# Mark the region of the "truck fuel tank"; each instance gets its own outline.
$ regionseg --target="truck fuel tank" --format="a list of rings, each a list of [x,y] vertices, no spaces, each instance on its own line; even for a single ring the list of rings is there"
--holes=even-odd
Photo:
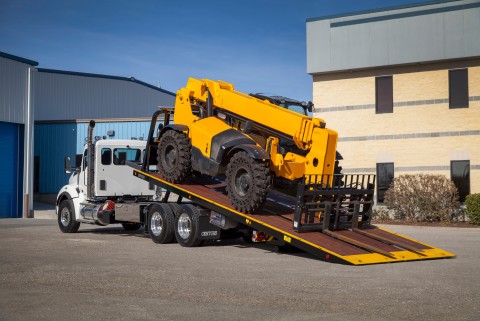
[[[108,200],[104,203],[97,204],[87,203],[82,203],[81,205],[80,214],[82,218],[89,222],[95,223],[96,224],[105,226],[111,223],[111,218],[115,204],[111,201]]]

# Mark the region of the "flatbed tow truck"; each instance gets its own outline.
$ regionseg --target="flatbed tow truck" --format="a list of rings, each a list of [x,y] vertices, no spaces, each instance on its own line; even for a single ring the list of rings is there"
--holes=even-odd
[[[452,258],[454,254],[372,225],[371,221],[375,180],[375,174],[339,174],[338,155],[336,148],[337,133],[327,127],[323,120],[295,112],[276,104],[278,99],[255,95],[248,95],[235,91],[232,84],[219,81],[189,79],[186,87],[177,92],[175,108],[162,108],[153,114],[147,141],[98,140],[93,134],[95,122],[91,121],[83,154],[78,156],[79,164],[72,168],[70,158],[65,157],[65,171],[72,174],[68,184],[61,188],[57,198],[58,226],[63,233],[76,233],[81,223],[101,225],[120,224],[127,230],[136,230],[142,227],[155,243],[164,244],[176,240],[183,247],[197,247],[207,240],[217,240],[242,237],[248,242],[268,241],[275,245],[300,249],[328,262],[359,265],[445,258]],[[272,185],[280,189],[285,186],[290,190],[287,194],[270,189]],[[311,109],[312,103],[304,103],[303,107]],[[169,123],[175,114],[175,123]]]
[[[174,184],[167,181],[158,173],[150,163],[153,158],[150,153],[156,150],[158,142],[154,135],[159,116],[163,114],[162,118],[168,125],[173,109],[165,109],[156,112],[153,116],[143,164],[126,163],[133,168],[133,175],[165,190],[162,202],[168,202],[171,192],[179,196],[176,203],[182,204],[184,200],[204,211],[205,223],[192,224],[191,231],[199,239],[218,238],[216,232],[211,230],[212,215],[221,215],[236,223],[249,229],[262,232],[274,238],[277,244],[287,244],[311,254],[319,259],[330,262],[357,265],[361,265],[456,257],[455,255],[446,251],[375,226],[370,224],[371,205],[373,205],[373,190],[375,175],[342,175],[341,185],[325,190],[322,185],[314,187],[310,184],[299,184],[296,198],[279,193],[271,192],[265,203],[252,215],[235,210],[225,192],[225,184],[218,180],[203,176],[191,177],[181,184]],[[349,194],[354,188],[356,194],[364,194],[360,201],[355,201],[350,207],[352,226],[348,229],[341,229],[342,219],[339,215],[329,215],[335,205],[324,202],[315,201],[316,197],[327,194]],[[303,196],[314,201],[303,203]],[[144,227],[148,233],[148,223]],[[143,222],[149,222],[145,216]],[[325,218],[320,220],[319,214]]]

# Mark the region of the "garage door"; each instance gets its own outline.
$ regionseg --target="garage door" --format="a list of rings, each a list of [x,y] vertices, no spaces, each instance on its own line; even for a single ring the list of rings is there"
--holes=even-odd
[[[14,124],[10,123],[0,122],[0,145],[2,152],[0,156],[0,218],[12,218],[21,217],[23,170],[23,125]]]

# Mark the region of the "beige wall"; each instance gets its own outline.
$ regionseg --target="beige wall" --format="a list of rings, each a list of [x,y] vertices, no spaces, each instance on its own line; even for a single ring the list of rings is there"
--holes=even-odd
[[[480,193],[480,109],[480,59],[405,67],[393,67],[374,70],[314,76],[313,89],[313,98],[316,109],[315,116],[322,118],[327,122],[327,126],[339,132],[339,142],[338,149],[344,157],[342,164],[344,172],[375,171],[377,162],[394,162],[396,176],[408,172],[427,172],[444,174],[450,178],[450,160],[470,159],[471,171],[471,193]],[[439,100],[448,99],[449,94],[448,81],[448,69],[469,67],[469,96],[474,100],[469,102],[469,108],[449,109],[448,103]],[[375,114],[375,76],[393,75],[393,87],[394,103],[404,103],[408,102],[408,106],[395,106],[392,114]],[[430,137],[414,138],[415,134],[429,135],[436,132],[439,137]],[[393,137],[377,137],[380,135],[394,135]],[[395,135],[409,135],[403,138]]]

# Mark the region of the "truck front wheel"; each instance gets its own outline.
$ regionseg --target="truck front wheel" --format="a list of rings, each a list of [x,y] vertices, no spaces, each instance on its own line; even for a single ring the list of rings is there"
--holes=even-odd
[[[59,206],[57,218],[59,229],[64,233],[76,233],[80,227],[80,223],[75,220],[75,213],[74,206],[72,201],[67,199],[62,201]]]
[[[158,170],[164,179],[172,183],[181,183],[186,177],[190,175],[191,169],[191,145],[189,139],[185,134],[177,132],[173,130],[168,130],[161,136],[157,152]]]
[[[149,235],[153,242],[160,244],[164,244],[172,242],[174,235],[174,215],[170,207],[166,204],[153,204],[150,208],[148,212],[148,223]]]
[[[252,159],[247,153],[242,151],[235,154],[231,159],[227,166],[226,177],[226,189],[233,206],[238,211],[246,213],[253,213],[262,205],[265,200],[271,185],[271,176],[267,162]]]

